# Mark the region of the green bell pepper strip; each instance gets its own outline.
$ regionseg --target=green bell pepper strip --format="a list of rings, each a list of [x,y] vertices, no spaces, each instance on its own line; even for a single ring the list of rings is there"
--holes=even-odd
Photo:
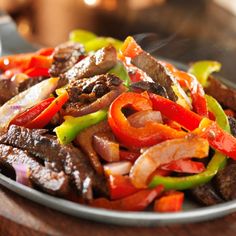
[[[108,72],[108,73],[116,75],[118,77],[122,80],[123,80],[123,84],[127,87],[129,87],[130,83],[130,78],[126,69],[124,65],[121,61],[118,61],[116,65],[111,69]]]
[[[76,29],[78,30],[74,30],[70,32],[69,36],[69,40],[73,42],[78,42],[82,44],[86,43],[87,42],[96,38],[98,38],[96,37],[98,36],[93,33],[92,32],[80,29]]]
[[[220,71],[221,67],[221,65],[219,62],[215,61],[209,61],[205,60],[207,61],[200,61],[193,63],[188,71],[188,73],[189,73],[195,76],[199,82],[200,82],[203,87],[207,87],[207,80],[209,76],[211,73]]]
[[[61,144],[67,144],[74,140],[79,132],[93,125],[98,123],[103,120],[107,118],[107,111],[103,110],[99,110],[99,111],[82,116],[78,117],[66,116],[64,117],[65,121],[59,126],[54,129],[56,133],[58,139]]]
[[[120,49],[123,43],[123,42],[117,39],[110,37],[99,37],[93,33],[85,30],[79,29],[72,31],[69,36],[69,40],[73,42],[77,42],[83,44],[85,48],[86,52],[96,51],[100,49],[109,45],[113,45],[118,51]]]
[[[204,184],[208,182],[216,175],[219,170],[225,166],[227,160],[226,156],[216,151],[214,155],[208,164],[208,165],[205,171],[201,173],[194,175],[182,177],[170,177],[154,176],[149,185],[150,189],[160,184],[164,185],[165,189],[185,190],[186,189],[192,188],[199,185]],[[230,133],[230,128],[229,123],[227,117],[219,103],[213,98],[210,96],[206,95],[206,97],[208,108],[215,116],[216,117],[216,121],[221,128],[226,131]]]
[[[113,46],[119,51],[123,43],[119,40],[109,37],[98,37],[96,38],[91,40],[84,43],[84,45],[86,52],[95,51],[96,51],[104,47],[111,45]]]

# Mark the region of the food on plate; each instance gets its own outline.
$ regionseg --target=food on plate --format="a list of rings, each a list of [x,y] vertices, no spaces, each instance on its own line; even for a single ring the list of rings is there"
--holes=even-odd
[[[212,73],[220,70],[220,63],[213,61],[200,61],[192,64],[188,71],[182,71],[166,61],[158,60],[143,50],[131,36],[123,42],[109,37],[99,37],[92,33],[82,30],[75,30],[70,35],[70,41],[53,48],[46,48],[30,53],[0,57],[0,104],[0,164],[2,169],[18,182],[46,193],[94,207],[125,211],[140,211],[149,208],[156,212],[174,212],[181,211],[186,193],[204,205],[213,205],[236,198],[235,188],[236,184],[236,121],[234,117],[236,91],[213,77]]]

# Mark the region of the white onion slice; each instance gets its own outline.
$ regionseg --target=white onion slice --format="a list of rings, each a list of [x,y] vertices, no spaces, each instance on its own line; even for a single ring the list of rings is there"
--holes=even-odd
[[[104,172],[109,175],[124,175],[129,173],[132,166],[132,163],[128,161],[119,161],[121,162],[117,162],[106,164],[104,166]]]

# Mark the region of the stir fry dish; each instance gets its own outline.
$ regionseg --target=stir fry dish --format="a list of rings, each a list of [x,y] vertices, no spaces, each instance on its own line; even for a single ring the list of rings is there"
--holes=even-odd
[[[70,35],[69,41],[54,48],[44,48],[32,53],[4,56],[0,58],[0,104],[0,166],[3,173],[20,183],[58,197],[93,207],[124,211],[141,211],[147,209],[157,212],[176,212],[181,210],[185,197],[192,198],[204,205],[213,205],[236,198],[236,124],[234,108],[236,107],[236,91],[214,78],[212,73],[220,71],[221,63],[214,61],[199,61],[191,64],[188,71],[181,71],[173,65],[154,57],[142,49],[132,37],[127,37],[124,42],[108,37],[99,37],[92,33],[82,30],[75,30]]]

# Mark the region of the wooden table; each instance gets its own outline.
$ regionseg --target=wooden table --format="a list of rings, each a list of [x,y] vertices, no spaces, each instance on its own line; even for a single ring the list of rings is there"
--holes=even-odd
[[[138,235],[143,236],[150,235],[173,236],[186,236],[184,235],[193,236],[209,236],[213,235],[216,236],[236,236],[236,213],[216,220],[202,223],[179,225],[174,225],[162,227],[126,227],[103,224],[80,219],[60,213],[58,212],[29,201],[6,189],[4,187],[0,187],[0,236],[28,236],[55,235],[84,236],[88,235],[95,236],[121,236],[119,235],[126,236]]]

